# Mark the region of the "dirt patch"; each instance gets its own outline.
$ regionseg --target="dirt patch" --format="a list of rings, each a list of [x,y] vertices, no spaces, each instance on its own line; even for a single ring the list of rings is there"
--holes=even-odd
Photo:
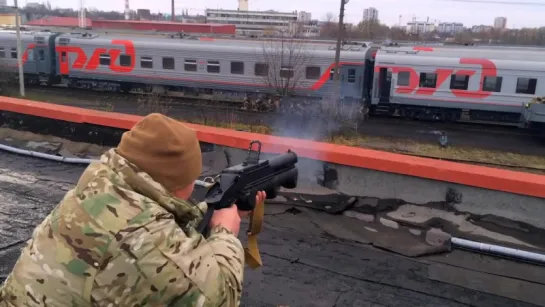
[[[512,169],[540,174],[545,174],[545,156],[525,155],[507,152],[463,147],[450,147],[443,148],[438,144],[421,143],[416,141],[405,139],[370,137],[361,136],[357,137],[349,137],[341,136],[332,138],[332,143],[349,146],[359,147],[380,150],[396,153],[416,155],[430,158],[452,160],[463,163],[480,164],[486,164],[494,167]]]

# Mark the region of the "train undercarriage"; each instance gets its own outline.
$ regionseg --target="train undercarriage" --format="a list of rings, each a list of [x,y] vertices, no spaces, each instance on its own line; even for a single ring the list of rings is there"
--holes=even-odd
[[[503,124],[520,125],[520,113],[486,111],[450,108],[425,107],[413,105],[389,104],[379,104],[370,108],[370,115],[387,116],[393,116],[400,117],[411,120],[422,120],[448,122],[468,121],[477,122],[486,122],[498,124]]]

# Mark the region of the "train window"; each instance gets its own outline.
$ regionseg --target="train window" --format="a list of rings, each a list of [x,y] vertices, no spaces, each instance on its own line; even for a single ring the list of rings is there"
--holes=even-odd
[[[310,79],[312,80],[319,79],[321,75],[321,68],[317,66],[307,66],[306,69],[306,79]]]
[[[45,59],[45,51],[43,49],[39,49],[38,53],[39,57],[40,62],[41,61],[44,61]]]
[[[347,80],[348,83],[355,83],[356,77],[356,70],[352,68],[350,69],[348,69],[348,73]],[[390,74],[390,79],[391,77],[391,72]]]
[[[99,61],[100,65],[110,65],[110,55],[108,54],[101,54],[99,58]]]
[[[467,90],[468,88],[470,75],[454,74],[451,75],[451,76],[450,89],[461,90]]]
[[[13,58],[17,58],[17,52],[16,48],[12,48],[11,51],[11,57]]]
[[[256,63],[254,68],[256,77],[257,76],[268,76],[268,65],[263,63]]]
[[[207,72],[212,73],[220,73],[220,62],[218,61],[208,61],[207,64]]]
[[[147,56],[143,56],[142,55],[140,64],[141,68],[145,68],[152,69],[153,67],[153,61],[152,57]]]
[[[518,78],[516,90],[517,95],[518,94],[535,94],[537,82],[537,79],[533,78]]]
[[[67,59],[67,53],[63,51],[62,53],[61,51],[61,62],[65,62]]]
[[[434,88],[436,87],[437,79],[437,74],[435,73],[420,73],[420,78],[419,85],[420,87],[429,88]]]
[[[120,55],[119,60],[120,66],[131,66],[132,58],[130,55],[122,54],[124,55]]]
[[[244,74],[244,62],[231,62],[231,73],[234,74]]]
[[[5,56],[5,52],[4,48],[0,48],[0,58],[4,58]]]
[[[409,86],[410,84],[410,72],[404,71],[398,73],[397,85],[400,86]]]
[[[493,92],[501,92],[502,82],[502,77],[496,76],[485,76],[483,81],[482,90],[482,91]]]
[[[284,65],[282,65],[280,71],[280,77],[283,78],[293,78],[294,76],[294,70],[292,66]]]
[[[184,65],[184,70],[187,71],[197,71],[197,61],[195,60],[185,60]]]
[[[162,63],[163,69],[174,70],[175,68],[175,61],[173,57],[163,57],[162,59]]]

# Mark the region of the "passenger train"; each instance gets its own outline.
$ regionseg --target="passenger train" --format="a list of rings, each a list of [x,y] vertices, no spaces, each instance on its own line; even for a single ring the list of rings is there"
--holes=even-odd
[[[280,88],[289,87],[291,95],[314,99],[329,97],[334,93],[333,73],[334,69],[335,46],[325,44],[282,42],[277,41],[265,48],[263,41],[247,41],[206,38],[193,40],[79,33],[23,32],[21,36],[23,47],[23,68],[26,82],[47,85],[65,84],[71,87],[100,88],[127,91],[138,88],[145,91],[160,90],[205,93],[219,93],[239,96],[276,94]],[[400,115],[407,118],[458,121],[465,118],[474,121],[502,122],[545,131],[545,104],[530,103],[534,98],[545,96],[545,51],[533,49],[497,49],[478,47],[383,46],[375,47],[365,43],[356,45],[343,45],[340,55],[340,95],[342,100],[360,102],[374,114]],[[14,31],[0,31],[0,62],[6,71],[15,74],[17,66],[16,36]]]

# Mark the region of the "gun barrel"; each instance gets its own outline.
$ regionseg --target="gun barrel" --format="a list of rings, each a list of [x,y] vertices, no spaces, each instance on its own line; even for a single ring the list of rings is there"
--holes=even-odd
[[[268,198],[272,198],[276,197],[277,190],[280,186],[288,189],[292,189],[297,186],[298,178],[298,171],[296,167],[292,167],[285,171],[280,173],[276,175],[270,180],[265,183],[259,185],[258,188],[260,190],[265,190]]]
[[[279,170],[295,164],[296,163],[297,163],[298,159],[297,155],[294,152],[290,151],[288,153],[282,154],[269,159],[269,165],[275,170]]]

